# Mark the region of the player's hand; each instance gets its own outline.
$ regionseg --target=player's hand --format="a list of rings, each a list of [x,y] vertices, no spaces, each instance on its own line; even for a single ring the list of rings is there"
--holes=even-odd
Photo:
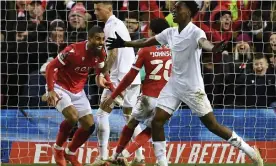
[[[225,50],[226,46],[225,40],[217,44],[212,48],[212,52],[215,54],[219,53]]]
[[[102,108],[105,109],[110,107],[110,106],[114,101],[115,100],[110,97],[108,97],[108,98],[104,100],[101,104]]]
[[[48,93],[47,101],[49,106],[54,106],[55,107],[61,98],[59,96],[54,90],[50,91]]]
[[[96,82],[97,86],[104,88],[107,88],[107,90],[110,86],[111,82],[107,81],[104,77],[97,75],[96,78]]]
[[[42,95],[44,96],[41,97],[41,99],[43,102],[47,102],[48,98],[47,94],[46,93]]]
[[[106,40],[107,44],[106,47],[107,45],[108,50],[113,50],[111,49],[125,47],[125,41],[116,33],[118,32],[115,32],[116,38],[112,38],[110,37]]]

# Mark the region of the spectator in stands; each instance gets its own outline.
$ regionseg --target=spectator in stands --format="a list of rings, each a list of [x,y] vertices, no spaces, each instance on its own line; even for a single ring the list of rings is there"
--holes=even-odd
[[[165,1],[166,5],[165,7],[169,12],[169,13],[165,18],[168,23],[170,27],[177,27],[178,25],[178,24],[173,22],[173,16],[171,12],[173,11],[173,8],[176,1],[168,0]]]
[[[236,30],[240,30],[240,28],[243,22],[250,20],[250,17],[253,9],[254,11],[258,6],[259,4],[259,8],[261,6],[260,2],[256,1],[249,0],[222,0],[224,1],[219,0],[217,6],[223,6],[230,10],[232,14],[232,21],[233,21],[232,25],[232,29],[236,31]]]
[[[271,103],[276,101],[276,97],[275,80],[276,75],[274,74],[269,74],[268,71],[268,63],[266,57],[261,53],[254,56],[253,65],[253,69],[254,73],[250,73],[244,74],[239,77],[236,82],[236,98],[235,103],[238,107],[255,108],[268,108]]]
[[[141,32],[144,37],[149,37],[148,35],[149,25],[149,21],[155,18],[164,18],[164,16],[162,12],[161,12],[156,0],[150,0],[148,1],[139,1],[139,5],[140,11],[139,9],[140,15],[140,21],[142,21],[141,24]]]
[[[69,14],[68,18],[69,22],[68,33],[68,42],[76,42],[83,41],[87,39],[87,28],[88,24],[86,14],[86,10],[83,4],[82,3],[78,3],[74,5]]]
[[[212,13],[210,23],[210,25],[206,25],[204,22],[200,21],[194,20],[195,24],[205,31],[206,34],[208,39],[209,40],[213,42],[221,42],[222,40],[231,41],[233,37],[232,34],[232,28],[231,30],[232,23],[231,12],[226,8],[222,6],[221,7],[217,7]]]
[[[244,30],[245,31],[249,31],[251,36],[253,37],[253,42],[255,49],[256,47],[256,52],[264,52],[265,50],[264,45],[265,47],[265,45],[264,41],[268,41],[269,39],[269,37],[272,31],[276,30],[276,26],[273,26],[273,22],[267,21],[270,19],[266,18],[264,20],[263,15],[261,10],[257,10],[252,13],[251,20],[245,23]]]
[[[269,38],[269,43],[266,49],[269,60],[270,65],[271,69],[271,72],[276,74],[276,33],[271,33],[271,34]]]
[[[55,58],[57,55],[59,51],[66,47],[65,38],[65,25],[63,21],[58,19],[51,21],[48,33],[48,35],[44,42],[33,42],[29,43],[29,47],[28,51],[29,55],[29,69],[32,74],[37,74],[39,73],[34,73],[31,71],[35,71],[38,72],[39,69],[41,65],[45,63],[49,57],[51,57]]]
[[[29,75],[29,77],[28,82],[26,86],[24,86],[23,94],[20,102],[20,106],[23,107],[38,108],[47,107],[47,103],[41,101],[41,98],[46,91],[45,88],[46,83],[45,74],[46,69],[47,65],[55,58],[49,57],[51,58],[48,58],[47,62],[42,65],[40,69],[40,71],[35,71]]]
[[[126,27],[127,27],[130,34],[131,40],[135,40],[143,38],[142,37],[140,30],[139,21],[139,20],[138,16],[139,18],[138,12],[129,12],[126,14],[125,21]],[[138,48],[134,48],[135,54],[139,50]]]
[[[238,77],[243,74],[252,72],[252,61],[253,57],[254,49],[252,46],[252,37],[245,33],[243,33],[238,36],[236,40],[236,44],[233,49],[233,52],[230,53],[226,52],[223,53],[223,59],[221,63],[223,67],[221,73],[222,71],[225,75],[225,76],[223,84],[224,85],[223,89],[224,89],[221,93],[225,94],[224,103],[225,106],[230,107],[228,106],[233,107],[233,101],[235,98],[235,93],[234,95],[235,87],[235,82]]]

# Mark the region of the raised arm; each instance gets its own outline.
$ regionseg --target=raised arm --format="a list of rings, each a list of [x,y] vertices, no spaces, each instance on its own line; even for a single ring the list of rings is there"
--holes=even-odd
[[[215,45],[214,45],[209,41],[205,38],[200,38],[198,41],[199,46],[205,50],[211,52],[215,53],[215,54],[220,52],[224,51],[224,50],[226,46],[225,41],[223,41]]]
[[[108,51],[109,50],[111,50],[115,48],[129,47],[133,47],[138,48],[147,47],[155,45],[159,45],[159,44],[155,37],[148,38],[146,39],[142,39],[131,41],[125,41],[115,32],[117,38],[113,38],[109,37],[106,42],[107,42]]]

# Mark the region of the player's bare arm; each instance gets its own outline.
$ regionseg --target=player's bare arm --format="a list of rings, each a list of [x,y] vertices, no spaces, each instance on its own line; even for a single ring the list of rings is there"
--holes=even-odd
[[[110,82],[107,79],[106,81],[106,76],[110,75],[108,74],[111,68],[117,57],[118,49],[116,48],[114,49],[112,49],[110,53],[105,62],[105,64],[103,68],[102,67],[101,72],[100,74],[96,76],[96,84],[101,87],[105,88],[109,88],[109,86],[108,86]]]
[[[198,43],[200,47],[207,51],[214,52],[212,53],[217,53],[221,52],[225,49],[226,45],[225,46],[225,41],[223,41],[215,45],[214,45],[209,41],[205,38],[200,38],[202,39],[199,39]]]
[[[109,57],[108,55],[107,58],[105,62],[105,64],[102,70],[102,74],[103,73],[105,74],[109,72],[117,57],[118,51],[118,49],[116,48],[114,48],[111,50],[110,51]]]
[[[132,41],[125,41],[115,32],[117,38],[113,38],[109,37],[106,42],[107,42],[107,46],[109,50],[111,50],[115,48],[129,47],[133,47],[138,48],[147,47],[155,45],[160,45],[157,40],[153,37],[144,39],[140,39]]]

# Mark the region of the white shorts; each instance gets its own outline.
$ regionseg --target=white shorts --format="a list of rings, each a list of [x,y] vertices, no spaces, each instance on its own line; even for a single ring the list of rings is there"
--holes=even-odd
[[[60,85],[55,84],[54,87],[54,91],[58,94],[61,99],[57,104],[56,107],[57,110],[62,113],[63,110],[69,106],[74,106],[78,112],[78,118],[80,118],[90,114],[92,114],[92,109],[91,111],[90,103],[87,98],[85,93],[84,90],[76,94],[72,93],[71,92],[66,90],[59,86]]]
[[[140,122],[144,122],[146,126],[150,127],[151,121],[154,116],[154,110],[157,105],[157,98],[151,97],[145,95],[141,95],[138,99],[137,103],[133,109],[132,112],[131,116],[135,119]]]
[[[158,102],[157,107],[158,107],[164,110],[169,114],[173,114],[174,111],[178,109],[181,103],[182,102],[183,102],[188,105],[188,106],[192,111],[194,113],[201,117],[213,111],[213,110],[210,103],[204,90],[200,89],[196,91],[188,90],[186,90],[184,94],[180,95],[176,92],[172,83],[168,82],[162,90],[158,98]]]
[[[118,106],[127,107],[133,108],[137,102],[137,99],[140,93],[140,85],[130,85],[125,91],[123,95],[124,95],[124,98],[122,102],[119,101],[111,105],[110,107],[113,108],[116,103]],[[101,102],[103,102],[106,98],[110,96],[112,92],[108,89],[104,89],[102,94],[101,97]],[[116,88],[118,86],[119,82],[117,83],[113,83],[114,87]],[[120,99],[119,95],[115,100],[120,100]],[[122,104],[117,104],[120,103]]]

